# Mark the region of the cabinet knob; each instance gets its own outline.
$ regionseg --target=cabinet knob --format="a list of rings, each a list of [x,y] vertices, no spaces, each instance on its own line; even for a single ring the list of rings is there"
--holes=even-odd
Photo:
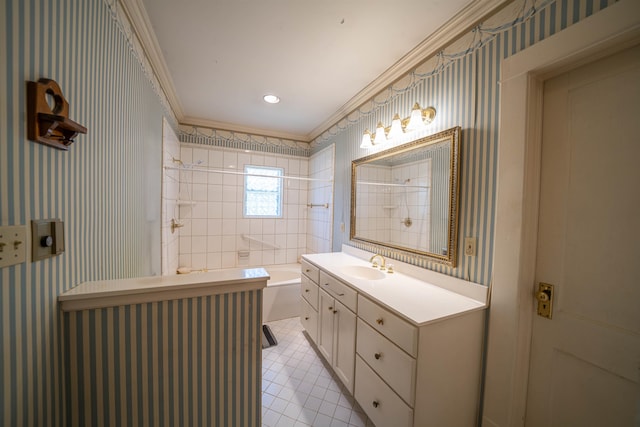
[[[328,307],[328,310],[331,311],[333,310],[333,307]]]
[[[376,408],[381,404],[379,402],[374,400],[372,403],[373,407]]]
[[[384,322],[383,318],[379,318],[376,320],[377,324],[382,325],[384,324]]]
[[[333,310],[333,314],[336,314],[338,311],[339,310]]]
[[[309,289],[305,289],[305,292],[310,292],[310,290]]]
[[[376,360],[379,360],[381,357],[382,356],[381,353],[375,353],[374,356]]]
[[[307,316],[306,315],[305,320],[309,320],[309,317]]]

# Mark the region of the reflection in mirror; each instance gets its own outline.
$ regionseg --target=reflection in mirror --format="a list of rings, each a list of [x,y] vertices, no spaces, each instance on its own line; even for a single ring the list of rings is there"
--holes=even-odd
[[[368,244],[370,249],[379,252],[382,248],[401,253],[409,253],[452,266],[456,265],[457,214],[460,128],[456,127],[400,146],[352,161],[351,227],[351,241]]]

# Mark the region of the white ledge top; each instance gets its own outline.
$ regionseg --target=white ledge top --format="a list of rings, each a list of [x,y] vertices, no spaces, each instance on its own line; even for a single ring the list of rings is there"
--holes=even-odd
[[[235,268],[202,273],[194,273],[182,275],[141,277],[135,278],[85,282],[73,288],[58,296],[58,301],[63,311],[74,311],[161,301],[231,293],[261,289],[265,287],[270,275],[264,268]]]
[[[384,306],[411,323],[417,326],[422,326],[473,311],[485,309],[487,305],[484,298],[474,298],[468,295],[464,295],[464,286],[479,286],[469,282],[458,284],[457,290],[449,283],[452,279],[456,281],[465,282],[461,280],[423,269],[422,280],[397,271],[392,274],[386,273],[384,278],[379,280],[370,280],[351,276],[345,273],[345,266],[363,266],[371,269],[371,263],[343,252],[329,253],[303,255],[303,258],[351,286],[365,296]],[[392,263],[397,266],[397,261],[387,260],[387,264]],[[471,294],[479,292],[472,290]]]

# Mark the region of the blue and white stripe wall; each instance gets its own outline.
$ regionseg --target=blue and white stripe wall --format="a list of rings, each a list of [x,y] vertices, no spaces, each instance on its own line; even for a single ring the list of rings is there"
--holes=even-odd
[[[5,0],[0,3],[0,151],[0,223],[4,225],[29,225],[32,219],[59,218],[65,222],[65,254],[46,260],[0,269],[0,426],[67,425],[65,378],[70,374],[61,342],[61,319],[56,301],[59,294],[84,281],[149,275],[160,272],[160,244],[162,117],[167,116],[175,123],[155,82],[141,58],[129,30],[122,23],[117,4],[101,0]],[[26,140],[25,105],[25,81],[51,77],[58,82],[70,105],[70,118],[88,127],[88,133],[78,137],[67,153]]]
[[[212,426],[257,427],[261,421],[261,349],[262,289],[235,293],[64,313],[64,344],[67,426]]]
[[[410,257],[402,257],[403,261],[489,286],[492,276],[497,160],[500,64],[502,59],[510,56],[613,4],[615,0],[565,0],[532,2],[519,0],[513,3],[482,25],[451,47],[444,50],[444,55],[430,60],[405,77],[393,87],[342,120],[313,143],[314,151],[334,143],[336,150],[335,200],[333,250],[338,252],[343,244],[350,244],[348,235],[350,216],[351,161],[373,152],[359,147],[364,130],[374,130],[379,120],[388,126],[394,114],[408,116],[414,103],[419,102],[422,107],[433,106],[437,109],[436,120],[429,126],[432,133],[458,126],[462,126],[458,247],[462,247],[465,236],[477,237],[477,257],[467,257],[459,252],[457,267],[453,268]],[[509,24],[523,11],[529,11],[528,19],[514,25]]]
[[[85,280],[140,276],[159,271],[160,249],[160,204],[162,117],[172,115],[129,26],[123,23],[117,0],[4,0],[0,5],[0,25],[4,30],[0,43],[0,224],[28,224],[31,219],[59,218],[65,221],[67,250],[63,255],[48,260],[0,269],[0,425],[65,425],[70,421],[67,377],[72,366],[65,358],[69,343],[60,342],[62,324],[56,301],[57,295]],[[388,124],[394,112],[407,115],[414,101],[439,109],[433,132],[458,125],[463,126],[460,236],[478,236],[478,257],[462,260],[455,270],[431,264],[427,267],[487,285],[490,281],[493,249],[499,73],[500,59],[513,54],[608,6],[613,0],[557,0],[543,7],[527,22],[500,31],[471,54],[456,59],[437,75],[418,78],[417,84],[393,97],[393,103],[345,126],[313,150],[335,143],[336,157],[335,181],[334,249],[349,238],[340,233],[340,222],[345,222],[348,231],[350,161],[365,154],[357,146],[365,128],[372,129],[379,119]],[[62,152],[25,140],[25,81],[46,77],[57,80],[70,103],[71,118],[88,127],[90,133],[79,137],[69,152]],[[96,343],[117,342],[103,328],[107,323],[93,324],[89,313],[87,322],[77,331],[94,330]],[[132,313],[152,312],[161,306],[131,306]],[[83,377],[94,390],[100,390],[98,376]],[[149,337],[140,336],[140,345],[156,349]],[[114,317],[115,309],[94,315]],[[92,401],[91,414],[97,413],[97,396]],[[519,0],[512,7],[522,9],[524,2]],[[197,410],[187,415],[198,421]],[[105,374],[96,363],[94,373]],[[196,364],[203,360],[196,349]],[[118,411],[109,401],[109,411]],[[143,416],[152,416],[142,407]]]

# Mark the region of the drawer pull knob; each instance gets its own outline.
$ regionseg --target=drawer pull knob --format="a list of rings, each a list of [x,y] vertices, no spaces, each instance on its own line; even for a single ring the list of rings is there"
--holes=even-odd
[[[379,402],[374,400],[372,403],[373,407],[376,408],[381,404]]]
[[[381,353],[375,353],[374,356],[376,360],[379,360],[381,357],[382,356]]]
[[[306,315],[305,320],[309,320],[309,317],[307,316]]]
[[[382,325],[384,324],[384,322],[383,318],[379,318],[376,320],[377,324]]]
[[[309,289],[305,289],[305,292],[310,292],[310,290]]]
[[[337,294],[339,295],[337,296],[341,297],[345,295],[344,293]]]
[[[324,286],[329,286],[329,283],[325,283]]]
[[[338,312],[338,310],[333,310],[333,314],[339,313]]]
[[[328,307],[328,310],[331,311],[333,310],[333,307]]]
[[[310,272],[311,270],[310,269],[306,269],[305,272]]]

